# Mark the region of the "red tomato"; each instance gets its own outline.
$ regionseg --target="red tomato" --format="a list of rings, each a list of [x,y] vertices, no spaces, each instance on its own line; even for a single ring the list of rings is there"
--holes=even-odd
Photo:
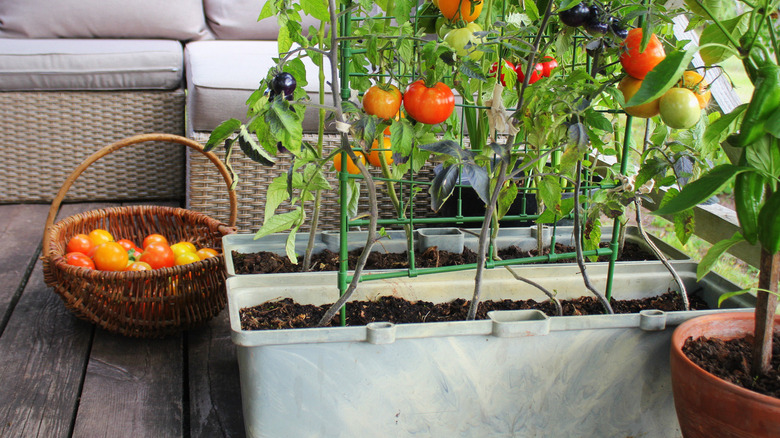
[[[454,95],[448,86],[439,82],[429,89],[425,84],[423,80],[419,80],[409,85],[403,99],[405,108],[408,115],[421,123],[428,124],[436,124],[444,122],[454,112],[455,102]]]
[[[77,234],[69,240],[66,250],[67,253],[77,252],[82,254],[89,255],[93,247],[91,239],[85,234]]]
[[[505,72],[508,68],[509,71],[515,71],[515,66],[510,62],[506,60],[503,60],[504,66],[500,74],[500,81],[503,86],[506,86],[505,79]],[[495,77],[498,69],[498,62],[494,62],[491,66],[488,75],[490,77]]]
[[[545,56],[542,60],[541,65],[543,69],[542,76],[546,77],[550,77],[552,70],[558,67],[558,63],[553,57],[549,56]]]
[[[157,242],[159,243],[151,243],[146,246],[138,261],[146,262],[154,269],[156,269],[174,266],[175,260],[175,256],[173,250],[167,245]]]
[[[93,260],[97,269],[105,271],[120,271],[125,269],[128,264],[129,258],[127,251],[118,242],[106,242],[95,249],[93,256]]]
[[[665,58],[665,52],[661,43],[655,34],[652,34],[644,52],[639,52],[643,34],[641,28],[635,28],[630,30],[627,37],[623,43],[624,50],[620,57],[620,62],[626,72],[631,76],[637,79],[643,80],[648,72],[650,71]]]
[[[136,250],[140,252],[142,250],[136,246],[135,243],[128,239],[121,239],[116,242],[118,243],[128,251],[131,250]]]
[[[149,244],[154,243],[162,243],[167,246],[169,245],[168,241],[165,237],[160,234],[153,233],[145,237],[142,244],[142,248],[145,249]]]
[[[81,267],[89,269],[95,269],[95,265],[93,261],[86,255],[80,252],[68,252],[65,257],[67,264]]]
[[[366,113],[384,119],[390,119],[397,115],[400,108],[402,99],[401,93],[397,87],[391,84],[386,84],[382,85],[374,85],[367,90],[363,97],[363,108]]]
[[[543,68],[541,64],[538,63],[534,65],[534,69],[529,80],[529,84],[532,84],[539,80],[543,75]],[[525,78],[525,70],[524,72],[525,67],[519,64],[514,68],[517,74],[517,78],[518,82],[523,82]]]

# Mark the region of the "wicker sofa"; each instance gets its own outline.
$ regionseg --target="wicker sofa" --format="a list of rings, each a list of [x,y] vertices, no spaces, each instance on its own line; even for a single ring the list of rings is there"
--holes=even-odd
[[[205,142],[213,128],[225,119],[246,117],[246,99],[275,64],[278,29],[275,18],[256,22],[264,0],[1,0],[0,5],[0,173],[6,180],[0,203],[31,202],[51,202],[68,174],[86,157],[103,146],[130,135],[151,132],[179,134]],[[138,200],[163,199],[186,200],[187,207],[226,220],[229,207],[223,181],[211,164],[199,154],[189,155],[180,146],[162,147],[158,144],[122,149],[96,162],[82,174],[68,193],[66,201]],[[263,186],[279,173],[276,169],[263,169],[239,156],[234,164],[244,183],[239,188],[239,227],[243,230],[256,229],[261,220]],[[318,92],[313,69],[308,92]],[[308,124],[306,130],[313,133],[317,125]]]

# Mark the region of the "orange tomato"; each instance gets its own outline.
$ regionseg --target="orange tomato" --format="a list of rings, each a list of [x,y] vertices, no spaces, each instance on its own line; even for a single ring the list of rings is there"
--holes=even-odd
[[[395,85],[389,84],[371,86],[366,92],[363,97],[363,108],[366,113],[371,115],[375,115],[383,119],[389,119],[398,113],[401,105],[402,95],[400,91]]]
[[[453,21],[461,19],[470,23],[476,20],[479,16],[483,7],[484,1],[480,0],[438,0],[438,7],[445,18]]]
[[[143,271],[152,270],[152,268],[148,263],[137,261],[138,262],[133,262],[128,265],[125,270],[126,271]]]
[[[123,270],[127,267],[129,258],[127,251],[123,246],[116,242],[107,242],[98,246],[95,250],[92,258],[97,269],[107,271],[118,271]]]
[[[342,163],[342,154],[340,153],[333,157],[334,165],[337,171],[346,171],[351,174],[359,174],[360,170],[356,164],[352,160],[349,156],[346,156],[346,160],[345,167]],[[366,163],[365,157],[363,153],[359,151],[354,151],[359,160],[364,164]]]
[[[140,247],[139,249],[135,244],[135,243],[128,239],[121,239],[116,242],[121,245],[128,251],[132,250],[136,250],[140,251]]]
[[[91,241],[93,245],[93,249],[99,245],[103,243],[109,242],[113,242],[114,238],[111,233],[104,229],[94,229],[87,235]]]
[[[218,255],[217,251],[211,248],[200,248],[196,253],[200,259],[200,260],[204,260],[207,258],[214,257]]]
[[[153,234],[147,235],[144,239],[142,244],[142,248],[145,249],[149,244],[154,243],[161,243],[167,246],[169,245],[168,240],[160,234],[154,233]]]
[[[394,118],[396,122],[402,118],[405,118],[405,114],[399,110],[395,117]],[[388,136],[391,135],[390,126],[389,126],[384,129],[384,135]]]
[[[628,107],[623,108],[626,113],[635,117],[650,118],[659,114],[659,98],[645,104]],[[620,82],[617,88],[623,93],[624,99],[626,102],[634,96],[641,86],[643,81],[632,77],[633,76],[626,75]]]
[[[88,235],[82,233],[76,235],[70,239],[67,245],[66,252],[69,253],[76,252],[84,254],[89,255],[93,247],[92,242]]]
[[[711,96],[708,82],[704,79],[702,75],[695,71],[685,71],[682,78],[678,83],[678,87],[687,88],[693,91],[699,103],[699,107],[702,109],[706,108],[710,100]]]
[[[391,146],[390,138],[385,136],[383,139],[383,146],[380,148],[378,145],[378,141],[374,140],[372,147],[367,157],[368,163],[375,167],[381,167],[380,154],[383,154],[386,162],[388,166],[393,164],[392,151],[390,150]]]

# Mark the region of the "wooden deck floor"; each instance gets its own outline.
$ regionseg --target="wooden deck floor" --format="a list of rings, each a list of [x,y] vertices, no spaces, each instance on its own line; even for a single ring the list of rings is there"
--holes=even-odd
[[[0,205],[0,437],[244,437],[238,370],[234,346],[231,341],[227,311],[223,310],[216,318],[201,327],[179,335],[157,340],[138,340],[110,334],[72,316],[60,299],[44,282],[40,257],[42,234],[50,205]],[[61,217],[110,204],[73,204],[62,206]]]

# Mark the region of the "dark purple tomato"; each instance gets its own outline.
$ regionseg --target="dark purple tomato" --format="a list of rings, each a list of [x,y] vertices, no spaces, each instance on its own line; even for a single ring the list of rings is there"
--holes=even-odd
[[[598,6],[590,7],[588,18],[583,26],[587,32],[593,35],[602,35],[608,33],[609,27],[608,18]]]
[[[628,30],[618,19],[613,19],[610,24],[610,30],[614,36],[620,39],[625,39],[628,35]]]
[[[271,83],[271,89],[274,94],[283,94],[287,100],[292,100],[294,91],[297,85],[295,78],[289,73],[284,72],[275,76]]]
[[[576,27],[584,25],[590,15],[590,7],[583,2],[581,2],[573,7],[559,13],[559,17],[562,23],[571,27]]]

